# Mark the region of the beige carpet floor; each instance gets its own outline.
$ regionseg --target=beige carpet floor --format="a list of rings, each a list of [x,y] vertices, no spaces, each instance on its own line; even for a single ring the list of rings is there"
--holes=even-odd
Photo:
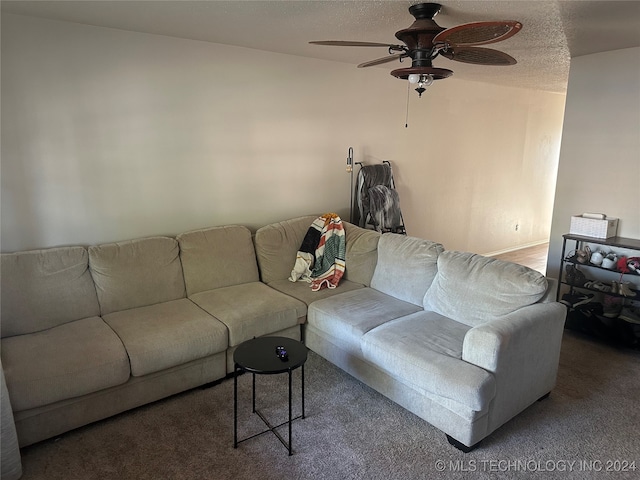
[[[477,450],[465,455],[448,445],[443,433],[359,382],[312,352],[306,366],[306,418],[294,421],[294,455],[290,457],[280,442],[270,432],[233,448],[233,380],[227,380],[210,388],[196,389],[74,431],[22,450],[24,480],[191,479],[419,479],[462,478],[479,479],[509,478],[559,479],[640,478],[640,351],[616,349],[567,330],[564,340],[557,386],[548,399],[536,403],[488,437]],[[258,404],[274,422],[286,419],[286,376],[258,376]],[[239,378],[241,399],[240,436],[250,435],[263,429],[259,419],[250,413],[250,375]],[[299,412],[299,376],[294,376],[295,405]]]

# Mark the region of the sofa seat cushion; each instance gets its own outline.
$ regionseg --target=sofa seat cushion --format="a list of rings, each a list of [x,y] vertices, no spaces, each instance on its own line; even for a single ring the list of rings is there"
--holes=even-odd
[[[410,303],[402,301],[371,288],[367,287],[347,292],[314,302],[310,305],[307,317],[308,323],[324,333],[333,337],[340,347],[358,355],[362,354],[360,346],[363,335],[375,328],[397,318],[413,313],[422,309]]]
[[[12,405],[14,411],[21,411],[80,396],[125,383],[130,377],[130,367],[127,353],[121,341],[114,331],[99,317],[90,317],[61,325],[44,331],[5,338],[1,342],[3,367]]]
[[[513,263],[466,252],[446,251],[439,255],[437,262],[438,271],[431,286],[424,296],[424,310],[431,310],[470,326],[476,326],[506,315],[526,306],[538,302],[544,295],[547,289],[547,281],[544,275],[527,267]]]
[[[371,287],[402,300],[422,307],[425,293],[432,283],[437,271],[437,258],[444,248],[441,244],[413,237],[397,234],[384,234],[380,239],[378,245],[378,258],[371,282]]]
[[[335,295],[354,290],[364,288],[364,285],[346,280],[342,279],[339,284],[335,289],[331,289],[327,288],[316,291],[311,291],[311,284],[306,282],[292,282],[288,280],[278,280],[268,283],[269,286],[277,290],[293,297],[303,302],[308,305],[315,301],[330,297]]]
[[[495,379],[492,374],[481,368],[461,360],[462,348],[464,337],[469,327],[432,312],[424,311],[382,325],[368,332],[363,338],[362,347],[364,358],[395,377],[411,383],[433,394],[450,399],[475,411],[483,411],[488,407],[496,392]]]
[[[226,325],[229,336],[229,346],[236,346],[245,341],[257,336],[261,336],[280,331],[298,324],[298,318],[306,316],[307,305],[302,302],[272,288],[260,282],[254,282],[220,288],[195,294],[189,297],[192,301]]]
[[[228,344],[227,329],[223,324],[204,311],[188,299],[180,299],[169,302],[117,312],[104,316],[104,320],[118,335],[122,340],[130,359],[132,376],[141,376],[163,370],[224,351]]]

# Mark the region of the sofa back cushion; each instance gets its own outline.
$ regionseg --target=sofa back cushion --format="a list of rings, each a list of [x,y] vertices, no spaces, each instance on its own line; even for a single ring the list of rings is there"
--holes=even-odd
[[[260,275],[263,282],[268,283],[289,278],[296,260],[297,253],[307,232],[318,215],[311,215],[296,218],[264,226],[256,231],[255,240],[256,255],[260,269]],[[345,270],[344,279],[369,286],[377,260],[377,246],[380,234],[374,231],[364,229],[350,223],[343,221],[346,243]]]
[[[151,305],[186,297],[185,288],[179,254],[179,248],[176,240],[168,237],[151,237],[129,241],[89,247],[89,265],[96,287],[102,315],[133,308]]]
[[[94,284],[88,269],[88,254],[85,248],[77,246],[14,253],[1,255],[1,286],[0,290],[1,302],[0,316],[2,321],[1,330],[2,337],[26,334],[45,330],[69,322],[92,316],[99,315],[99,307]]]
[[[257,260],[260,270],[260,276],[263,282],[268,284],[273,281],[287,279],[290,275],[296,260],[296,255],[307,232],[312,223],[318,216],[311,215],[296,218],[264,226],[256,231],[254,240]]]
[[[439,254],[443,251],[443,246],[438,243],[413,237],[389,233],[381,236],[378,245],[378,258],[371,282],[371,287],[394,297],[422,307],[425,293],[432,283],[437,271],[437,262]]]
[[[370,286],[378,259],[378,243],[382,235],[375,231],[362,228],[345,221],[344,225],[346,240],[346,266],[344,278],[350,281]]]
[[[541,299],[547,290],[547,282],[544,275],[525,266],[465,252],[445,251],[438,258],[438,271],[433,283],[424,298],[424,308],[435,312],[472,327],[508,314],[525,306],[535,303]]]
[[[187,292],[188,296],[205,291],[230,286],[259,281],[258,268],[251,233],[245,226],[223,226],[193,231],[181,234],[177,238],[179,245]]]

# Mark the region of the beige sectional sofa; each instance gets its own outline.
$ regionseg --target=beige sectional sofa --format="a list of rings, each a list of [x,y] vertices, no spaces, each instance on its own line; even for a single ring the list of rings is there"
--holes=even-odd
[[[346,273],[338,288],[312,292],[306,283],[288,281],[298,248],[315,216],[306,216],[263,227],[253,234],[243,226],[212,227],[171,237],[152,237],[85,248],[78,246],[2,254],[1,289],[1,361],[21,447],[140,405],[220,379],[233,371],[232,352],[240,343],[255,336],[280,335],[304,340],[309,348],[439,428],[460,448],[471,447],[550,390],[555,382],[565,310],[561,304],[546,301],[547,281],[543,276],[523,267],[462,252],[448,252],[438,243],[394,234],[380,234],[346,223]]]
[[[223,378],[233,370],[231,354],[238,344],[254,336],[276,334],[300,339],[299,321],[306,316],[306,304],[260,283],[251,231],[241,226],[226,226],[185,233],[176,238],[155,237],[88,247],[73,246],[1,255],[1,347],[2,362],[20,445],[25,446],[140,405]]]
[[[304,297],[308,305],[307,320],[304,326],[305,343],[309,348],[446,433],[450,443],[464,451],[474,448],[480,441],[537,400],[547,395],[555,384],[566,310],[562,304],[552,301],[554,289],[543,275],[523,266],[465,252],[446,251],[439,243],[395,234],[379,235],[347,224],[347,271],[350,282],[345,291],[311,301]],[[267,278],[269,285],[296,297],[299,286],[285,282],[285,272],[293,260],[289,257],[301,240],[304,228],[314,217],[307,217],[265,227],[256,233],[256,250],[260,266],[276,275]],[[278,249],[288,254],[278,257],[272,254]]]

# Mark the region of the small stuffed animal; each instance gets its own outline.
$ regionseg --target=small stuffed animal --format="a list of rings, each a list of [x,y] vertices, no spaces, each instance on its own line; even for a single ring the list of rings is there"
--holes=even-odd
[[[627,259],[627,264],[628,270],[634,271],[635,273],[640,274],[640,257],[631,257]]]

